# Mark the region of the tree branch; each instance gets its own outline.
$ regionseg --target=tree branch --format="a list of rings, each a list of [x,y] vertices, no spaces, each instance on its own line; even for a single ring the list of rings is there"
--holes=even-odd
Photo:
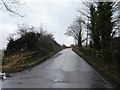
[[[22,15],[21,15],[8,7],[8,5],[2,0],[1,0],[3,4],[7,11],[8,11],[21,17],[25,17]]]

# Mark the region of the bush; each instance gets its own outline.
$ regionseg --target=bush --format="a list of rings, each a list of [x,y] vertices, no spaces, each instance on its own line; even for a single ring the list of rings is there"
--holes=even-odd
[[[18,52],[34,51],[37,51],[41,53],[41,55],[45,55],[50,53],[51,52],[55,50],[55,48],[61,47],[54,39],[52,34],[49,34],[45,31],[44,31],[42,27],[38,29],[31,27],[27,28],[29,27],[22,27],[24,26],[20,27],[19,28],[17,35],[18,36],[20,37],[16,39],[13,37],[10,38],[8,43],[7,48],[5,52],[5,55],[7,55]]]

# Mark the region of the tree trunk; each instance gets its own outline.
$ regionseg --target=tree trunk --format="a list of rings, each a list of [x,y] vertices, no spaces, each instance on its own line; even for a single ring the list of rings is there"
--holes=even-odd
[[[82,45],[81,39],[81,35],[79,35],[78,40],[78,46],[81,47]]]

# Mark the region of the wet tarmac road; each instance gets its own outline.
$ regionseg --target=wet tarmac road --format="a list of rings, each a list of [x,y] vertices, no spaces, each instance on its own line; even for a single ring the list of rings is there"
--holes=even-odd
[[[3,89],[4,88],[112,88],[112,86],[99,75],[93,68],[89,65],[80,57],[76,54],[70,49],[66,49],[61,51],[49,59],[39,65],[38,65],[31,69],[24,71],[20,73],[15,74],[13,77],[9,78],[6,80],[2,82]]]

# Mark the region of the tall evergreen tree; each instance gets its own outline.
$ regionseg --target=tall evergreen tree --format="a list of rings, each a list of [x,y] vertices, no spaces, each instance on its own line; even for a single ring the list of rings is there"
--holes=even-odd
[[[112,58],[111,55],[112,57],[111,52],[111,39],[112,39],[111,35],[113,28],[114,23],[112,21],[112,14],[113,16],[112,9],[112,2],[98,2],[98,8],[97,6],[98,14],[98,20],[99,24],[98,22],[98,28],[100,32],[101,40],[101,47],[103,56],[105,59],[106,60],[110,60]]]
[[[100,48],[100,37],[98,27],[98,17],[97,12],[94,6],[92,5],[94,4],[91,4],[90,9],[90,13],[91,19],[90,17],[91,25],[90,27],[92,40],[93,41],[93,45],[96,50],[99,50]]]

